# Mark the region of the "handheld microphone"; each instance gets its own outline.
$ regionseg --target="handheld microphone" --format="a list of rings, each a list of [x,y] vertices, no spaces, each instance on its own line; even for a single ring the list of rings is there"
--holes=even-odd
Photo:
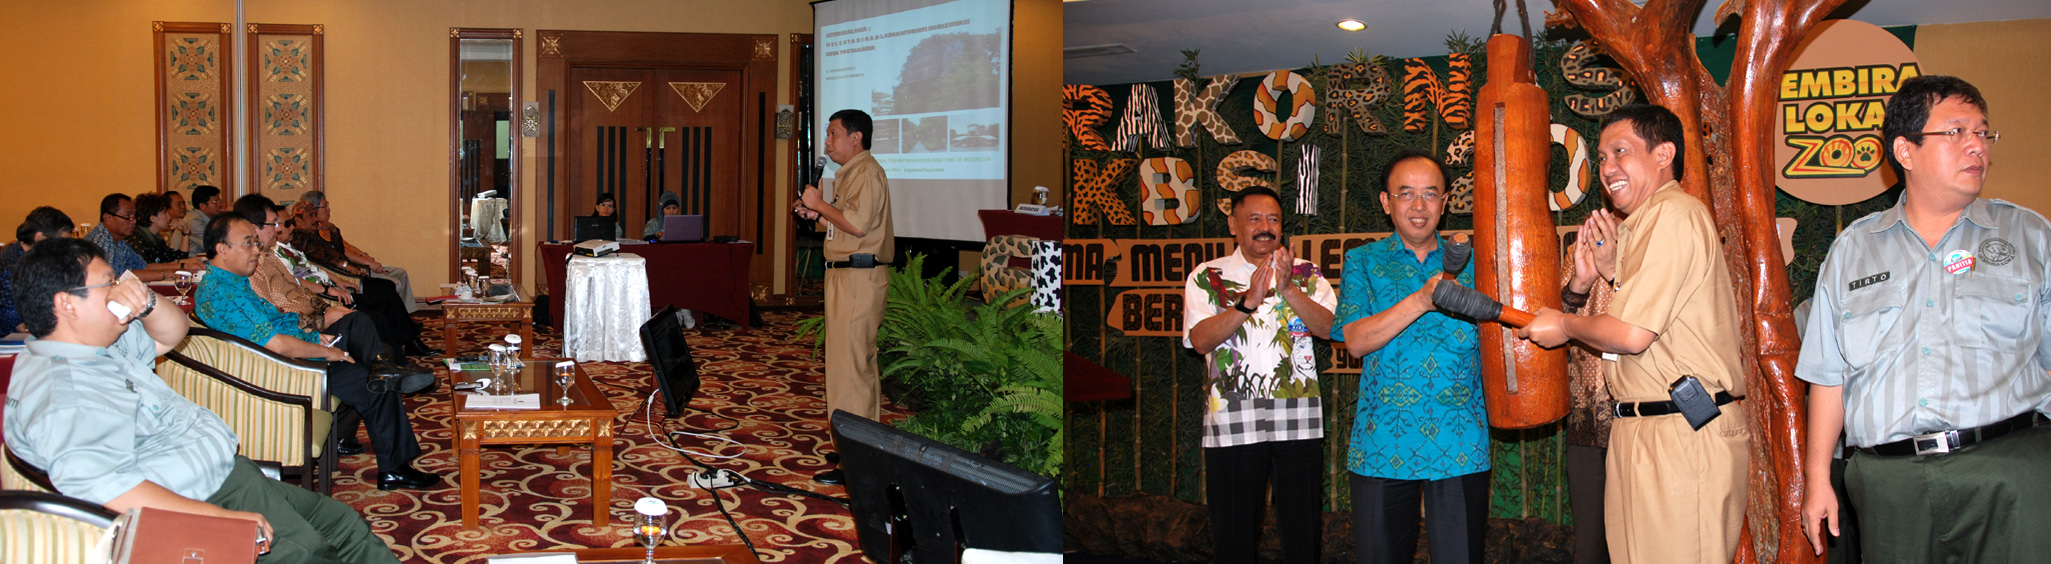
[[[821,156],[816,156],[810,171],[810,181],[808,184],[816,186],[823,177],[828,158]]]
[[[1456,283],[1452,284],[1441,283],[1433,290],[1432,301],[1438,308],[1482,322],[1498,322],[1514,327],[1524,327],[1534,320],[1533,314],[1505,306],[1496,300],[1485,295],[1474,289]]]

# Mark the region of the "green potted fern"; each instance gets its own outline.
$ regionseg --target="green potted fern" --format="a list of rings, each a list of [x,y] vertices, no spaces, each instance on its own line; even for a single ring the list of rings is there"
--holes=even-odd
[[[946,283],[950,268],[931,278],[920,276],[924,256],[914,254],[907,265],[892,271],[885,315],[878,333],[879,363],[885,380],[899,382],[922,400],[919,410],[897,427],[1050,477],[1058,477],[1063,450],[1061,379],[1062,324],[1056,314],[1035,312],[1021,300],[1031,289],[1020,289],[993,296],[985,303],[972,302],[965,294],[974,277]],[[823,317],[800,321],[797,334],[823,340]]]

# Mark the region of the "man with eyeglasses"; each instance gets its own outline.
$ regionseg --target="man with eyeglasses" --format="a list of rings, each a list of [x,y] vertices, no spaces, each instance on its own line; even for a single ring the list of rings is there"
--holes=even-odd
[[[1346,252],[1340,302],[1331,336],[1363,361],[1351,441],[1346,456],[1358,561],[1364,564],[1409,563],[1414,558],[1421,507],[1428,524],[1431,561],[1451,563],[1481,562],[1486,523],[1490,464],[1485,407],[1480,379],[1477,326],[1435,311],[1431,297],[1444,272],[1444,242],[1437,231],[1446,205],[1446,176],[1443,164],[1429,152],[1409,148],[1393,156],[1385,170],[1379,202],[1394,224],[1394,235]],[[1473,269],[1463,268],[1457,281],[1472,286]]]
[[[180,395],[156,375],[154,359],[178,346],[189,330],[184,313],[136,281],[119,282],[100,247],[81,240],[58,238],[39,242],[22,260],[14,297],[34,339],[15,363],[4,423],[6,447],[25,462],[45,471],[59,492],[119,512],[144,507],[252,521],[272,542],[258,562],[344,562],[397,564],[392,552],[351,506],[320,494],[264,477],[254,462],[236,454],[239,440],[218,415]],[[109,311],[114,303],[128,309],[126,314]]]
[[[130,196],[118,192],[104,197],[100,205],[100,224],[88,232],[84,239],[100,246],[107,255],[109,264],[114,268],[117,276],[132,271],[145,282],[150,282],[169,279],[175,276],[175,271],[188,268],[197,268],[200,263],[195,259],[187,259],[170,263],[150,264],[127,241],[137,226],[134,203]]]
[[[1319,562],[1322,471],[1324,467],[1322,404],[1312,338],[1330,335],[1336,293],[1314,264],[1294,257],[1283,238],[1283,211],[1276,193],[1262,186],[1234,193],[1228,225],[1238,246],[1231,254],[1192,267],[1184,289],[1184,345],[1205,356],[1202,440],[1215,563],[1248,564],[1255,562],[1264,512],[1271,498],[1284,562]]]
[[[339,343],[327,345],[320,334],[300,328],[298,316],[282,311],[263,299],[253,288],[251,279],[265,257],[255,225],[237,213],[223,213],[211,221],[203,236],[209,248],[210,267],[195,294],[196,315],[209,326],[247,340],[276,353],[293,358],[326,360],[329,392],[359,414],[368,430],[379,471],[377,486],[380,490],[429,488],[439,484],[439,475],[414,469],[411,464],[421,451],[403,405],[401,394],[419,391],[434,383],[433,376],[381,379],[384,389],[372,389],[371,367],[382,347],[371,321],[363,315],[344,315],[324,328],[324,334],[341,336]],[[353,436],[355,427],[352,421],[342,432]]]
[[[1866,562],[2031,562],[2051,554],[2051,482],[2051,429],[2044,426],[2051,399],[2051,245],[2051,225],[2039,214],[2006,201],[1980,198],[1998,135],[1990,129],[1986,102],[1976,87],[1955,77],[1931,75],[1906,80],[1888,102],[1881,132],[1889,164],[1906,187],[1897,206],[1855,221],[1840,232],[1821,268],[1795,375],[1811,383],[1803,526],[1818,553],[1823,549],[1825,527],[1835,536],[1840,504],[1827,479],[1833,450],[1842,431],[1847,452],[1844,482],[1857,513],[1862,556]]]
[[[1736,299],[1715,221],[1706,205],[1679,187],[1685,171],[1685,133],[1677,115],[1658,105],[1632,104],[1611,112],[1599,136],[1600,174],[1616,213],[1599,209],[1582,225],[1566,294],[1584,296],[1598,282],[1613,288],[1609,309],[1598,315],[1571,315],[1546,307],[1517,335],[1550,349],[1571,340],[1606,356],[1604,380],[1616,404],[1605,468],[1605,535],[1613,562],[1727,564],[1737,549],[1746,500],[1750,428],[1742,403],[1745,391]]]

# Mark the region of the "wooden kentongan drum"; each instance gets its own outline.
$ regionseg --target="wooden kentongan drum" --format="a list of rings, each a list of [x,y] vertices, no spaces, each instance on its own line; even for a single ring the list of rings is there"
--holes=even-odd
[[[1535,83],[1530,61],[1530,47],[1521,36],[1499,34],[1488,40],[1488,80],[1477,96],[1474,191],[1476,289],[1510,307],[1533,313],[1544,307],[1559,308],[1560,251],[1555,226],[1546,202],[1551,151],[1549,104],[1546,95]],[[1479,329],[1480,362],[1490,425],[1515,430],[1547,424],[1566,416],[1569,407],[1566,349],[1547,350],[1515,336],[1511,327],[1498,323],[1482,323]]]

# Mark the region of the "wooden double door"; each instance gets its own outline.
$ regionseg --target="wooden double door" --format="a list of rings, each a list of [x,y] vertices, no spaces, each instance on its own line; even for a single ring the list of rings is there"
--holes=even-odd
[[[639,237],[647,220],[660,216],[659,197],[664,191],[679,195],[683,214],[706,215],[707,237],[725,235],[755,242],[758,255],[770,247],[765,229],[782,212],[772,191],[773,92],[776,86],[776,35],[560,31],[541,29],[537,50],[539,99],[551,128],[541,144],[548,152],[545,174],[555,188],[551,222],[557,240],[573,235],[574,217],[592,215],[600,194],[614,195],[626,237]],[[774,262],[759,255],[751,263],[751,285],[768,285]]]
[[[709,233],[741,236],[752,194],[741,187],[743,109],[739,70],[639,68],[573,68],[570,83],[585,90],[573,93],[569,107],[568,176],[584,216],[600,194],[615,195],[629,237],[638,237],[645,221],[660,214],[658,199],[664,191],[679,195],[683,215],[707,215]]]

